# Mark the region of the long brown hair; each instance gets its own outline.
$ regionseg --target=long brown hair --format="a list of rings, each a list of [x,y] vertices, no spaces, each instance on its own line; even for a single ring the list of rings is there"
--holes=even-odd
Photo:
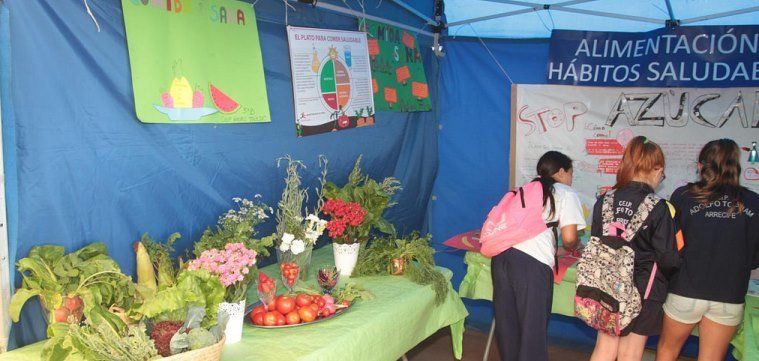
[[[617,173],[614,189],[623,188],[631,182],[636,175],[643,174],[647,174],[658,168],[663,168],[665,165],[665,160],[663,152],[659,145],[643,136],[637,136],[630,141],[625,149],[623,157]]]
[[[550,213],[549,218],[553,218],[555,210],[554,187],[556,180],[552,177],[563,168],[567,172],[572,169],[572,160],[566,155],[557,151],[549,151],[542,155],[537,164],[536,169],[538,177],[532,181],[538,181],[541,183],[543,190],[543,206],[545,207],[550,203]]]
[[[700,180],[689,185],[685,190],[701,203],[714,201],[726,194],[733,203],[729,211],[743,210],[741,195],[742,188],[740,184],[741,167],[740,162],[741,149],[732,139],[719,139],[708,142],[702,149],[699,155],[698,161],[700,165]]]

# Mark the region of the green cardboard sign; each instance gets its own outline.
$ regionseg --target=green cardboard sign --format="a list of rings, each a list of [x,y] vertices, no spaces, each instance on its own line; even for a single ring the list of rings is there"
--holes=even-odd
[[[233,0],[122,0],[122,4],[131,69],[136,113],[139,120],[145,123],[237,123],[270,122],[270,118],[260,45],[254,9],[250,4]]]
[[[372,78],[375,106],[377,111],[393,111],[404,112],[427,111],[431,110],[428,86],[416,37],[407,31],[394,26],[366,19],[363,28],[367,32],[369,53],[371,61]]]

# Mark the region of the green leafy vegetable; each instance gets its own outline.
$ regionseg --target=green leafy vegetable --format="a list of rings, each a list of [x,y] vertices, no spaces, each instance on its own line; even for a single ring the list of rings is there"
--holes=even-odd
[[[393,259],[403,259],[406,264],[404,275],[414,282],[423,285],[431,285],[436,294],[435,304],[441,304],[445,299],[449,290],[448,281],[440,271],[435,268],[434,256],[435,250],[429,246],[430,235],[421,237],[417,231],[404,238],[389,237],[375,239],[360,256],[353,273],[356,276],[369,276],[386,275],[391,273],[391,263]]]
[[[67,255],[62,246],[46,245],[34,247],[30,250],[28,257],[22,259],[17,262],[18,271],[22,274],[22,284],[12,298],[9,307],[9,312],[13,321],[18,322],[19,315],[23,306],[30,297],[39,296],[44,308],[50,312],[49,319],[54,322],[53,312],[63,306],[64,298],[73,298],[78,295],[84,301],[82,310],[86,318],[108,323],[113,327],[121,329],[126,325],[118,317],[107,310],[113,306],[128,308],[132,306],[135,293],[135,288],[130,277],[122,274],[118,264],[108,256],[104,243],[93,243]]]
[[[147,251],[156,273],[158,289],[161,290],[174,285],[176,282],[176,273],[174,264],[172,260],[172,254],[174,251],[173,245],[181,236],[180,232],[171,234],[165,243],[156,242],[146,233],[141,237],[141,242]]]
[[[203,306],[206,311],[202,324],[203,327],[208,327],[216,323],[219,303],[224,299],[225,289],[218,277],[204,270],[183,270],[178,276],[175,285],[156,292],[145,288],[139,288],[138,291],[143,300],[141,305],[132,309],[131,314],[133,318],[147,317],[159,321],[167,320],[176,321],[184,321],[189,306]]]
[[[146,333],[145,324],[130,326],[122,331],[109,327],[107,323],[88,324],[82,325],[56,323],[48,330],[50,338],[46,342],[43,348],[42,360],[64,360],[70,355],[75,354],[86,360],[101,361],[146,361],[157,357],[157,351]]]

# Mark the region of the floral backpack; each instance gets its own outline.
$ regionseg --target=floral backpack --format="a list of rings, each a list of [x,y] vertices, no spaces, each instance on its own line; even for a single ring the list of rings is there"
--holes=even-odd
[[[620,335],[622,330],[630,324],[640,313],[642,306],[642,299],[647,299],[656,273],[656,263],[652,271],[645,294],[642,298],[634,283],[634,265],[635,253],[629,244],[648,217],[649,213],[661,199],[653,193],[646,196],[633,216],[627,227],[617,222],[613,222],[614,212],[613,208],[614,190],[605,193],[602,207],[603,237],[591,237],[577,266],[577,285],[575,299],[575,315],[596,330],[612,335]]]

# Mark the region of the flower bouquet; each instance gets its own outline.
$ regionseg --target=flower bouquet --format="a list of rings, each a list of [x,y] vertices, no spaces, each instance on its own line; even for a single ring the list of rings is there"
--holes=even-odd
[[[247,249],[254,250],[256,254],[265,257],[269,255],[268,248],[272,246],[271,240],[266,237],[259,239],[254,238],[256,231],[255,227],[262,223],[269,218],[269,214],[273,213],[273,209],[260,201],[262,197],[260,194],[255,194],[254,200],[250,200],[242,198],[233,198],[236,208],[229,210],[219,217],[218,223],[214,229],[209,228],[205,230],[199,241],[195,243],[193,252],[195,257],[199,257],[205,251],[211,249],[223,250],[228,243],[242,243]]]
[[[353,202],[346,202],[340,199],[328,199],[323,208],[323,212],[332,218],[326,225],[326,228],[329,232],[329,236],[333,238],[333,253],[335,261],[335,265],[343,276],[350,276],[357,260],[360,246],[360,237],[367,212],[359,203]]]
[[[326,199],[340,200],[346,203],[358,203],[365,211],[364,220],[356,228],[351,236],[355,236],[344,243],[360,242],[363,246],[369,238],[373,230],[388,235],[396,233],[393,225],[382,217],[387,208],[391,207],[396,204],[392,200],[393,195],[402,189],[398,180],[393,177],[386,177],[380,182],[375,181],[361,171],[360,164],[362,157],[358,157],[345,185],[340,187],[333,183],[329,182],[324,185],[324,195]]]
[[[305,205],[308,199],[308,188],[301,188],[301,180],[299,170],[306,167],[301,161],[292,160],[289,156],[279,159],[288,161],[284,189],[275,215],[277,222],[276,233],[270,237],[277,241],[277,254],[284,284],[290,291],[298,279],[305,280],[308,276],[312,250],[318,239],[324,231],[327,222],[319,218],[318,215],[323,204],[322,195],[322,187],[326,179],[326,159],[320,157],[319,162],[322,167],[320,185],[316,191],[317,203],[311,212]]]
[[[219,305],[219,310],[229,316],[229,320],[226,326],[226,343],[233,343],[240,342],[248,286],[253,278],[253,272],[256,261],[256,252],[245,247],[244,243],[229,243],[222,249],[210,249],[202,252],[200,257],[189,262],[187,270],[205,270],[218,277],[225,289],[224,301]]]

